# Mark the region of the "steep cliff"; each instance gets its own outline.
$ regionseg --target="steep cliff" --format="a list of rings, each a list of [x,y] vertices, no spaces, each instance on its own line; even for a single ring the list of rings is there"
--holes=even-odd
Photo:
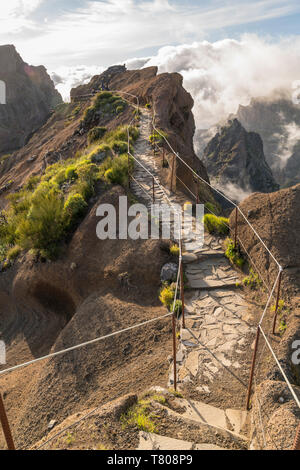
[[[253,99],[248,106],[240,106],[236,116],[247,131],[251,131],[258,132],[263,140],[266,159],[273,172],[274,176],[281,186],[292,186],[300,182],[300,110],[299,105],[293,104],[291,97],[284,94],[278,97],[273,96]]]
[[[256,228],[267,245],[284,269],[283,283],[284,289],[292,295],[300,295],[300,241],[299,237],[300,227],[299,210],[300,212],[300,184],[290,188],[281,190],[271,194],[253,194],[243,201],[240,206],[242,210]],[[263,273],[269,283],[274,282],[278,272],[278,267],[272,261],[264,248],[252,234],[247,223],[240,217],[238,229],[246,249],[253,258],[257,260],[259,270]],[[232,225],[234,225],[234,214],[231,218]]]
[[[25,63],[12,45],[0,46],[0,80],[4,82],[6,87],[6,104],[0,104],[0,153],[12,151],[24,145],[31,134],[44,124],[50,113],[53,108],[62,101],[60,94],[56,91],[55,87],[46,70],[43,66],[34,67]]]
[[[204,151],[203,160],[209,175],[216,183],[220,188],[225,187],[229,184],[235,185],[245,191],[253,192],[256,191],[267,193],[278,190],[279,188],[265,159],[262,140],[258,134],[246,131],[237,119],[229,121],[215,136],[208,144]]]
[[[129,326],[165,314],[165,308],[161,306],[158,297],[161,269],[164,264],[173,260],[165,243],[159,240],[101,240],[95,235],[99,219],[96,214],[100,203],[110,204],[115,207],[118,220],[119,197],[128,194],[130,203],[134,200],[126,182],[128,158],[122,159],[127,151],[127,126],[136,117],[136,110],[112,90],[122,90],[138,95],[142,104],[154,103],[158,116],[157,124],[167,133],[181,155],[194,159],[192,138],[194,127],[191,110],[192,100],[182,87],[182,79],[176,74],[156,75],[156,69],[128,72],[121,68],[94,78],[89,85],[82,86],[72,92],[72,103],[64,103],[56,108],[48,121],[33,135],[25,146],[3,161],[0,166],[0,206],[5,209],[12,202],[21,211],[17,213],[6,211],[0,223],[0,235],[7,234],[7,224],[14,221],[20,230],[12,230],[12,239],[1,239],[0,308],[0,330],[7,345],[7,364],[13,365]],[[145,328],[104,341],[95,346],[44,362],[9,376],[8,381],[0,380],[7,393],[6,406],[12,418],[17,446],[30,445],[45,434],[50,420],[61,420],[74,411],[105,402],[131,391],[141,391],[154,383],[164,384],[168,373],[168,356],[171,350],[171,324],[168,318]],[[22,231],[29,245],[38,238],[26,232],[29,219],[34,223],[33,211],[38,219],[43,212],[49,215],[49,203],[40,212],[34,201],[44,192],[54,201],[55,213],[43,233],[46,239],[51,231],[60,230],[61,220],[60,215],[69,216],[72,209],[67,202],[79,200],[84,210],[71,228],[67,225],[58,242],[60,255],[50,260],[40,250],[29,250],[19,236]],[[120,170],[122,187],[108,178],[113,164],[124,161],[125,165]],[[104,79],[111,92],[81,99],[79,95],[86,95],[99,89]],[[21,242],[14,257],[3,259],[3,250],[10,250],[13,244]],[[138,134],[142,122],[137,119],[134,131]],[[97,130],[101,133],[95,141],[91,141]],[[98,172],[97,180],[93,180],[93,172]],[[131,143],[135,152],[135,141],[133,137]],[[148,135],[144,140],[149,144]]]
[[[119,90],[137,96],[142,105],[149,103],[153,104],[156,114],[156,126],[166,132],[169,140],[174,149],[180,156],[187,163],[204,179],[208,182],[208,176],[205,167],[196,155],[194,150],[193,139],[195,131],[195,123],[192,111],[194,104],[192,97],[183,87],[183,79],[181,75],[177,73],[168,73],[158,74],[158,67],[151,67],[139,70],[126,70],[122,67],[109,68],[110,69],[99,76],[94,77],[89,84],[77,88],[71,91],[71,98],[73,99],[81,95],[91,93],[103,86],[112,90]],[[178,162],[176,171],[179,178],[190,188],[194,189],[195,184],[192,176],[183,163]]]
[[[276,326],[275,335],[269,334],[268,338],[286,375],[291,383],[299,400],[300,394],[300,370],[298,346],[300,323],[300,244],[299,236],[300,228],[299,212],[300,208],[300,184],[271,194],[253,194],[241,203],[240,208],[258,232],[283,269],[280,293],[280,300]],[[285,448],[288,439],[293,442],[299,421],[299,410],[280,373],[272,357],[268,360],[268,353],[264,350],[263,371],[257,372],[259,386],[255,388],[256,397],[252,398],[254,419],[251,427],[251,439],[262,442],[266,439],[265,449],[274,449],[276,444],[276,448]],[[244,247],[255,262],[253,268],[271,289],[278,275],[278,267],[268,252],[259,241],[243,218],[238,217],[238,233]],[[274,315],[274,307],[278,285],[265,314],[263,326],[265,332],[271,333]],[[260,429],[255,429],[254,422],[259,419],[262,410],[262,423],[266,438],[263,435]],[[235,227],[235,213],[230,216],[231,229]],[[261,339],[258,347],[263,348],[265,342]]]

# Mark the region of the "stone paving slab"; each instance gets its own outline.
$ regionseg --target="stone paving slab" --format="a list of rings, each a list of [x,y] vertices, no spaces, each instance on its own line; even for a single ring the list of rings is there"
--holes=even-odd
[[[164,451],[176,450],[227,450],[213,444],[205,444],[207,443],[199,444],[195,444],[191,442],[186,441],[167,437],[155,434],[143,432],[140,432],[139,436],[140,438],[139,446],[137,450],[166,450]]]
[[[186,304],[185,308],[187,328],[180,333],[182,337],[178,359],[176,366],[180,383],[193,383],[194,387],[209,394],[211,385],[226,368],[234,372],[239,370],[241,366],[244,345],[248,334],[253,334],[254,330],[251,324],[251,314],[249,306],[236,289],[236,283],[239,277],[224,255],[222,238],[205,233],[204,242],[198,234],[188,230],[184,233],[183,246],[183,260],[186,275],[190,289],[186,293]],[[143,111],[140,129],[140,136],[135,147],[135,155],[141,162],[159,181],[159,176],[156,159],[149,143],[149,136],[151,132],[151,114]],[[152,191],[152,176],[136,164],[134,172],[137,181],[141,182],[148,196],[148,205],[151,205]],[[234,429],[238,429],[240,423],[243,419],[243,415],[233,412],[226,416]],[[173,194],[166,188],[166,192],[171,202],[182,204],[188,199],[183,195]],[[156,202],[168,204],[167,199],[161,188],[156,187]],[[133,185],[134,191],[144,199],[145,195],[140,188]],[[173,363],[169,371],[169,384],[173,384]]]

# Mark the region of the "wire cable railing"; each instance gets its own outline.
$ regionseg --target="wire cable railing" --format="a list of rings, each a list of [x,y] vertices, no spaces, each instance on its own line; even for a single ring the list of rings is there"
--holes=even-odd
[[[177,359],[176,328],[177,314],[176,309],[179,289],[180,289],[182,301],[182,324],[185,328],[184,305],[183,259],[182,232],[182,224],[179,237],[179,262],[172,311],[166,314],[103,336],[49,354],[0,371],[0,377],[42,361],[54,358],[85,347],[104,341],[105,339],[117,336],[167,318],[172,316],[173,350],[174,387],[176,391],[177,383]],[[269,296],[257,329],[257,333],[254,350],[247,397],[247,410],[249,406],[255,367],[255,362],[257,354],[259,337],[261,333],[264,340],[264,348],[267,347],[271,354],[298,407],[300,408],[300,402],[267,337],[262,326],[263,321],[267,312],[275,292],[276,287],[280,281],[283,269],[253,226],[248,220],[236,203],[232,201],[218,189],[213,187],[210,183],[198,175],[175,151],[167,139],[155,125],[155,120],[156,114],[153,107],[153,118],[152,120],[153,128],[161,137],[176,158],[178,158],[189,170],[193,176],[216,192],[232,205],[243,218],[279,269],[278,274],[272,288],[269,291]],[[133,160],[138,165],[151,177],[153,182],[159,187],[168,203],[178,217],[180,223],[182,220],[182,215],[175,204],[171,200],[164,186],[162,186],[158,177],[154,174],[133,155],[131,151],[131,138],[130,131],[136,118],[135,116],[127,126],[128,138],[128,154]],[[140,106],[139,98],[131,93],[119,91],[114,91],[114,93],[123,94],[135,99],[136,105],[127,100],[130,105],[139,110]],[[74,425],[89,417],[99,409],[98,407],[79,420]],[[44,446],[58,436],[56,435],[50,439],[43,443],[39,448]],[[196,195],[182,182],[191,195],[197,199],[198,195]],[[129,173],[129,164],[128,166],[128,175],[138,184],[134,177]],[[12,444],[8,438],[7,441],[8,447],[12,448]],[[262,417],[260,412],[260,427],[262,424]],[[0,393],[0,400],[3,405],[2,397]],[[264,442],[265,440],[265,435],[263,430]],[[5,432],[6,438],[9,433]],[[278,292],[277,299],[277,308],[278,304]],[[239,236],[239,242],[242,243]]]
[[[278,286],[278,290],[276,299],[275,312],[273,326],[273,333],[274,335],[279,305],[280,288],[283,269],[281,265],[238,205],[217,188],[216,188],[203,178],[185,161],[181,157],[174,149],[164,134],[156,127],[156,115],[155,108],[153,105],[152,109],[153,113],[152,118],[153,133],[155,131],[167,146],[175,158],[179,160],[189,171],[195,178],[206,185],[224,199],[235,208],[236,214],[236,221],[235,246],[238,240],[248,257],[252,265],[254,266],[269,294],[263,313],[257,328],[257,332],[252,362],[247,397],[247,409],[249,409],[255,368],[255,362],[257,353],[259,337],[261,333],[264,340],[264,347],[267,346],[296,404],[300,409],[300,402],[293,388],[293,387],[281,365],[271,344],[263,328],[263,321],[270,306],[271,302],[276,290],[276,286]],[[240,215],[261,244],[277,267],[278,271],[275,281],[271,288],[261,274],[253,258],[246,249],[241,239],[237,235],[237,217],[239,213]],[[175,176],[194,198],[198,201],[198,193],[196,196],[177,175]],[[216,215],[214,212],[207,208],[208,211]],[[166,158],[164,153],[163,158]],[[169,167],[170,164],[167,158]],[[260,416],[261,424],[262,421]]]

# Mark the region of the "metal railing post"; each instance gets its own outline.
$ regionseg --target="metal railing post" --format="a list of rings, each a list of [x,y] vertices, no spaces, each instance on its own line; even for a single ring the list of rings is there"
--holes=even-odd
[[[237,246],[237,241],[238,225],[238,209],[236,206],[235,213],[235,228],[234,245],[236,249]]]
[[[181,264],[180,269],[181,283],[180,288],[181,286],[181,292],[182,310],[182,328],[185,329],[185,307],[184,288],[184,275],[183,268],[182,257],[180,261]],[[181,244],[181,255],[183,251],[183,243],[182,238],[180,242]]]
[[[272,333],[275,334],[276,325],[278,313],[280,296],[281,285],[282,277],[282,271],[281,269],[278,281],[277,297],[276,299],[275,312],[274,316]]]
[[[258,326],[257,331],[254,349],[252,361],[250,376],[248,388],[247,398],[246,409],[249,410],[250,406],[250,401],[252,389],[253,380],[255,367],[256,362],[256,358],[258,349],[258,345],[260,336],[260,326]]]
[[[2,425],[3,431],[5,438],[7,444],[8,450],[15,450],[15,447],[8,420],[5,409],[4,403],[2,398],[2,394],[0,392],[0,420]]]
[[[297,430],[294,443],[293,448],[293,450],[297,450],[300,451],[300,425],[299,423]]]
[[[172,321],[173,339],[173,356],[174,374],[174,390],[177,391],[177,354],[176,347],[177,349],[176,340],[176,328],[175,311],[172,316]]]
[[[173,185],[174,175],[175,167],[176,157],[174,154],[173,156],[172,168],[171,177],[171,192],[173,192]]]
[[[152,184],[153,198],[153,203],[155,203],[155,181],[153,176],[152,180]]]
[[[130,189],[131,185],[130,170],[130,161],[129,152],[128,155],[128,189]]]

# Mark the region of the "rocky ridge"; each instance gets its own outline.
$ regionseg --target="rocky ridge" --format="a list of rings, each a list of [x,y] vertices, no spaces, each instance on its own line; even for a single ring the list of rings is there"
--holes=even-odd
[[[0,104],[0,154],[6,152],[11,152],[25,145],[30,136],[43,125],[56,105],[62,102],[62,98],[55,88],[53,83],[44,66],[35,67],[24,62],[13,45],[0,46],[0,79],[6,84],[6,104]]]

